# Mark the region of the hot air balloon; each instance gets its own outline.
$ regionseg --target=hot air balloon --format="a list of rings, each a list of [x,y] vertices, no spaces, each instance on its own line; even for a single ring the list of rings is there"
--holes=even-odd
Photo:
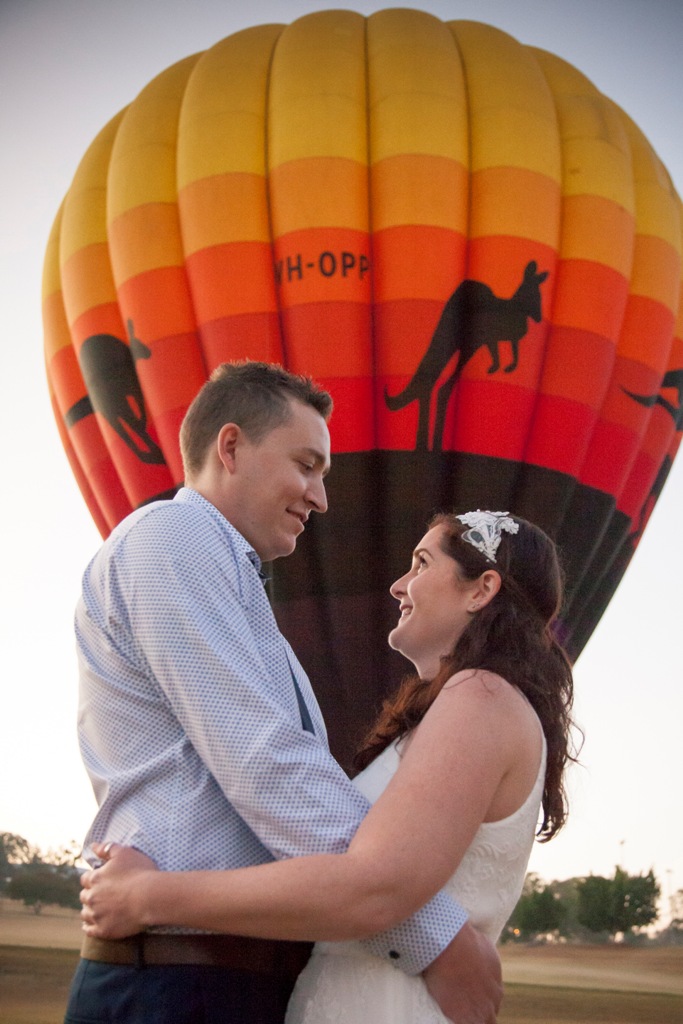
[[[43,288],[46,366],[57,424],[85,499],[104,536],[134,507],[173,492],[183,482],[177,432],[188,403],[218,363],[245,358],[272,361],[311,375],[334,395],[329,513],[311,523],[295,554],[272,565],[271,593],[278,620],[311,676],[331,729],[332,747],[343,762],[403,665],[381,642],[396,619],[387,585],[401,573],[431,511],[444,507],[505,509],[535,521],[557,539],[567,571],[567,598],[559,629],[573,658],[582,650],[623,574],[673,461],[683,429],[683,317],[681,311],[682,205],[660,160],[628,116],[569,64],[487,25],[403,9],[363,15],[333,10],[239,32],[163,71],[103,129],[85,154],[56,219],[46,256]]]

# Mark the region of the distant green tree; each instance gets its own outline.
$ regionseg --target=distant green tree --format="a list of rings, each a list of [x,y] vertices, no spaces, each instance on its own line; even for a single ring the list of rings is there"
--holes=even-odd
[[[79,910],[80,904],[79,896],[80,882],[78,872],[40,863],[24,865],[12,878],[5,892],[10,899],[23,900],[25,905],[40,909],[43,904],[54,904]]]
[[[519,938],[527,941],[540,935],[561,934],[567,915],[567,911],[559,895],[555,891],[552,883],[547,886],[537,875],[531,874],[527,876],[522,894],[508,922],[507,930]]]
[[[74,841],[56,850],[50,850],[44,854],[22,837],[11,833],[1,833],[0,838],[0,875],[3,891],[10,899],[22,899],[27,906],[33,906],[38,913],[44,904],[50,903],[79,909],[80,876],[74,865],[80,854],[80,849]]]
[[[28,863],[32,858],[34,851],[30,846],[27,840],[20,836],[12,833],[4,832],[0,834],[0,871],[5,873],[11,864],[20,863]]]
[[[657,900],[660,894],[660,887],[651,869],[647,874],[630,875],[621,868],[616,866],[613,879],[592,875],[577,881],[577,921],[593,933],[603,932],[613,936],[620,932],[625,936],[632,935],[658,919]]]
[[[26,839],[13,833],[3,832],[0,836],[0,892],[5,892],[13,873],[16,869],[16,865],[29,863],[35,852]]]
[[[612,887],[610,879],[600,876],[591,875],[577,880],[577,921],[590,931],[595,933],[604,932],[608,934],[612,932],[613,917],[612,912]]]

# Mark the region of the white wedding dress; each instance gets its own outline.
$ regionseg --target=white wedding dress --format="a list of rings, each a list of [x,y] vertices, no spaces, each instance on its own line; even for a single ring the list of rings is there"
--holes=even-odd
[[[369,954],[361,942],[346,941],[337,943],[321,942],[316,944],[309,962],[298,979],[288,1007],[285,1024],[449,1024],[419,977],[408,976],[388,962]],[[540,766],[534,787],[521,807],[506,819],[481,825],[455,873],[445,888],[469,913],[471,923],[496,942],[521,893],[537,825],[545,777],[546,745],[544,740]],[[400,763],[395,743],[383,751],[353,782],[373,803],[380,796]]]

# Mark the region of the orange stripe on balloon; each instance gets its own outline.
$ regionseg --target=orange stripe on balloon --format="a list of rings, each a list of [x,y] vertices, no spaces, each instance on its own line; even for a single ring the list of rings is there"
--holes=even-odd
[[[607,266],[628,280],[630,276],[633,262],[635,221],[633,214],[617,203],[597,195],[583,194],[563,196],[562,204],[562,221],[561,252],[563,260],[582,260]]]
[[[554,325],[586,331],[611,339],[618,339],[624,318],[629,287],[628,280],[611,268],[594,262],[578,260],[562,260],[558,267],[557,283],[554,295],[551,318]]]
[[[126,280],[118,289],[119,301],[124,318],[133,320],[137,337],[147,345],[152,345],[155,339],[192,332],[195,328],[194,312],[190,304],[184,267],[160,267]],[[196,379],[205,377],[200,355],[197,351],[195,366]],[[196,380],[192,380],[189,386],[194,387]]]
[[[79,366],[73,346],[69,345],[61,348],[49,362],[50,379],[54,389],[55,397],[63,417],[80,401],[87,396],[82,374]]]
[[[89,337],[100,334],[109,334],[128,343],[127,333],[124,329],[118,304],[110,302],[87,310],[76,320],[72,323],[71,328],[75,349],[79,351],[84,341]]]
[[[266,312],[222,317],[214,321],[202,324],[200,330],[203,349],[208,375],[222,362],[238,359],[248,359],[283,364],[284,359],[281,336],[279,314]]]
[[[600,409],[614,367],[616,348],[614,342],[595,333],[568,327],[553,326],[549,334],[539,391],[544,395],[560,397],[589,406],[595,410]]]
[[[461,380],[447,414],[444,438],[450,438],[450,443],[444,443],[444,448],[503,459],[518,460],[522,458],[527,438],[528,424],[532,415],[536,399],[535,392],[492,381],[485,382]],[[454,425],[453,420],[457,409],[458,415]]]
[[[672,310],[675,318],[680,312],[680,302],[681,274],[683,267],[683,253],[669,241],[653,235],[642,234],[636,236],[636,264],[632,278],[632,290],[662,303]]]
[[[183,254],[179,249],[178,210],[175,203],[151,202],[126,210],[108,224],[108,233],[114,277],[118,287],[128,279],[159,267],[175,266],[182,262]]]
[[[65,319],[62,291],[59,291],[45,297],[42,304],[42,319],[45,339],[44,348],[45,356],[48,363],[65,347],[72,344],[68,326]]]
[[[273,255],[270,243],[244,241],[229,243],[198,251],[187,258],[186,268],[191,290],[196,319],[199,326],[220,317],[250,313],[277,312],[277,304],[273,274]]]
[[[222,173],[190,183],[179,191],[178,206],[184,252],[189,256],[200,250],[225,243],[249,241],[268,241],[270,237],[270,226],[266,180],[263,175],[243,172]]]
[[[372,377],[369,375],[352,377],[332,377],[316,376],[317,382],[331,394],[335,406],[330,423],[331,448],[333,453],[369,451],[375,447],[375,426],[373,412],[373,393],[374,383]]]
[[[368,377],[372,370],[371,327],[372,327],[370,306],[364,303],[340,302],[331,303],[319,302],[304,306],[298,305],[282,312],[283,331],[286,341],[287,366],[294,372],[304,372],[310,374],[316,379],[320,377]]]
[[[674,317],[670,310],[658,302],[643,296],[632,294],[628,296],[626,312],[619,342],[619,352],[623,357],[638,361],[652,368],[661,375],[667,362],[671,347]]]
[[[150,359],[141,359],[136,362],[136,368],[143,385],[146,398],[160,414],[180,406],[188,407],[188,382],[196,373],[196,340],[194,332],[157,338],[147,343],[152,352]],[[198,384],[192,392],[192,399],[201,385]]]
[[[337,228],[367,232],[369,223],[368,194],[368,169],[366,165],[348,158],[329,156],[316,156],[292,160],[271,168],[269,175],[270,205],[273,237],[278,239],[282,236],[323,227],[331,223]]]
[[[375,233],[397,226],[415,224],[437,226],[463,235],[467,232],[469,172],[460,162],[438,155],[406,153],[387,157],[372,165],[370,172],[372,229]]]
[[[558,182],[540,173],[522,167],[489,167],[472,173],[470,187],[471,193],[469,235],[473,239],[483,236],[506,235],[531,240],[555,250],[558,246],[560,236],[561,190]]]
[[[406,298],[438,300],[443,304],[464,277],[467,241],[463,235],[448,229],[433,226],[405,225],[380,230],[373,235],[373,300],[377,305]]]
[[[68,320],[72,324],[88,310],[94,307],[100,307],[117,299],[112,276],[108,245],[104,243],[97,243],[78,250],[62,265],[61,272],[64,300]]]

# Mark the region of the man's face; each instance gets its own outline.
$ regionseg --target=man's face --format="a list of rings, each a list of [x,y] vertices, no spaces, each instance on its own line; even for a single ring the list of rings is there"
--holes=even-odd
[[[263,562],[292,554],[311,511],[326,512],[327,506],[324,478],[330,468],[330,439],[326,422],[314,408],[294,400],[290,402],[291,416],[286,423],[271,430],[256,444],[241,434],[235,450],[228,518],[253,547]]]

